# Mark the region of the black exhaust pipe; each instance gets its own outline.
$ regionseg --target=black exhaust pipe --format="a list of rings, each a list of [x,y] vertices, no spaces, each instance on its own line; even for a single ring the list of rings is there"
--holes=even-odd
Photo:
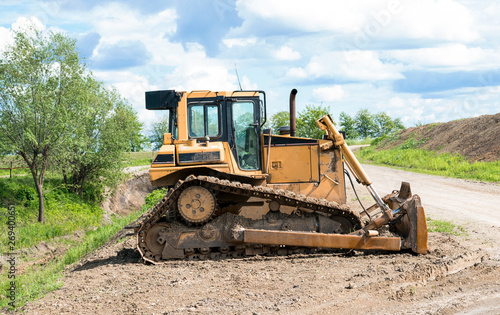
[[[290,94],[290,135],[291,137],[295,137],[296,135],[296,107],[295,100],[297,92],[298,92],[297,89],[292,89],[291,93]]]

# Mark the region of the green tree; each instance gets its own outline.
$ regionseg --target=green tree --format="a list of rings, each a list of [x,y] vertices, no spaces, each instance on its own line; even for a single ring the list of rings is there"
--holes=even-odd
[[[324,131],[317,126],[316,121],[325,115],[327,115],[329,111],[328,107],[317,106],[313,105],[307,105],[305,109],[298,114],[297,121],[297,136],[317,139],[321,139],[324,135]]]
[[[11,147],[11,144],[9,140],[6,135],[7,134],[1,133],[0,134],[0,158],[6,155],[14,153]]]
[[[127,151],[135,152],[139,152],[144,150],[147,145],[149,141],[147,137],[140,132],[143,130],[143,123],[139,121],[137,114],[132,110],[133,114],[128,118],[129,122],[128,122],[130,126],[128,135],[126,135],[126,139],[128,139],[128,146]]]
[[[22,157],[30,169],[39,199],[39,215],[38,220],[43,223],[45,208],[43,192],[43,186],[47,168],[59,148],[63,147],[76,127],[76,118],[78,105],[74,100],[84,69],[76,49],[76,41],[61,34],[51,32],[45,34],[31,26],[22,31],[14,31],[14,43],[6,49],[1,57],[0,86],[0,132],[4,134],[7,144],[14,152]]]
[[[339,118],[339,122],[342,127],[342,129],[345,133],[347,139],[355,139],[359,136],[355,128],[355,120],[349,115],[345,112],[341,112]]]
[[[151,128],[149,132],[149,139],[153,147],[153,150],[157,150],[156,151],[160,149],[164,142],[164,133],[168,133],[169,125],[169,118],[167,114],[166,116],[152,123]]]
[[[355,129],[358,133],[361,138],[365,138],[369,137],[374,136],[374,132],[376,131],[376,124],[375,126],[373,115],[369,113],[368,109],[362,109],[357,112],[357,113],[355,117]]]
[[[379,112],[381,113],[377,113],[374,117],[374,122],[376,127],[376,131],[374,136],[378,137],[389,134],[397,132],[397,131],[405,128],[403,124],[402,123],[400,118],[393,119],[388,115],[384,112]]]
[[[394,123],[396,130],[396,131],[401,130],[406,128],[402,122],[400,118],[396,118],[395,120],[394,118]]]
[[[283,126],[289,126],[290,124],[290,113],[286,111],[281,111],[272,115],[270,121],[271,119],[271,127],[273,131],[273,134],[278,134],[278,129]]]
[[[69,146],[60,150],[61,163],[64,178],[68,187],[79,194],[89,190],[94,196],[101,192],[105,185],[111,185],[121,173],[126,152],[131,150],[131,139],[140,135],[141,125],[138,121],[137,115],[129,104],[120,97],[116,91],[106,89],[102,83],[89,76],[81,84],[81,92],[79,96],[80,111],[78,127]],[[72,177],[68,180],[68,174]]]
[[[375,131],[373,136],[378,137],[389,134],[395,131],[396,130],[396,126],[394,122],[389,115],[388,116],[385,112],[381,112],[374,115],[373,118],[375,126]]]

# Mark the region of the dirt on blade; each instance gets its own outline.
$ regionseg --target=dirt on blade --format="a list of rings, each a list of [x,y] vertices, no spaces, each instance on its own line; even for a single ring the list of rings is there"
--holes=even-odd
[[[493,115],[485,115],[477,117],[452,121],[445,123],[435,123],[406,129],[399,132],[394,137],[390,137],[379,145],[378,148],[388,149],[400,145],[406,141],[413,138],[416,142],[422,144],[418,147],[439,152],[457,153],[464,156],[471,162],[478,161],[495,161],[500,159],[500,113]]]

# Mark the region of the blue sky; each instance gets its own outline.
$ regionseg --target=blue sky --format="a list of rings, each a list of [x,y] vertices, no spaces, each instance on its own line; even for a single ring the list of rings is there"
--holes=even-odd
[[[255,0],[236,1],[228,0],[121,1],[69,0],[42,1],[4,0],[0,2],[0,52],[11,40],[11,30],[33,22],[40,28],[64,33],[77,39],[79,49],[93,73],[104,82],[115,87],[134,107],[142,121],[149,125],[158,113],[144,110],[144,92],[157,89],[196,90],[234,90],[239,89],[234,67],[238,70],[243,89],[264,89],[268,96],[268,115],[288,109],[289,91],[298,88],[297,102],[298,112],[310,104],[328,106],[333,117],[344,111],[353,116],[360,108],[367,108],[374,113],[381,111],[402,119],[406,126],[450,120],[500,112],[500,5],[499,1],[405,0],[338,1],[318,0],[301,1]]]

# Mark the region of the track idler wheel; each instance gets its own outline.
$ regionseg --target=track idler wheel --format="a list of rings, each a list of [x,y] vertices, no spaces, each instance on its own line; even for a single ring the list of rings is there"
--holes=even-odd
[[[215,212],[216,204],[215,198],[211,191],[201,186],[190,186],[181,192],[177,201],[179,213],[186,222],[191,223],[200,224],[208,221]]]

